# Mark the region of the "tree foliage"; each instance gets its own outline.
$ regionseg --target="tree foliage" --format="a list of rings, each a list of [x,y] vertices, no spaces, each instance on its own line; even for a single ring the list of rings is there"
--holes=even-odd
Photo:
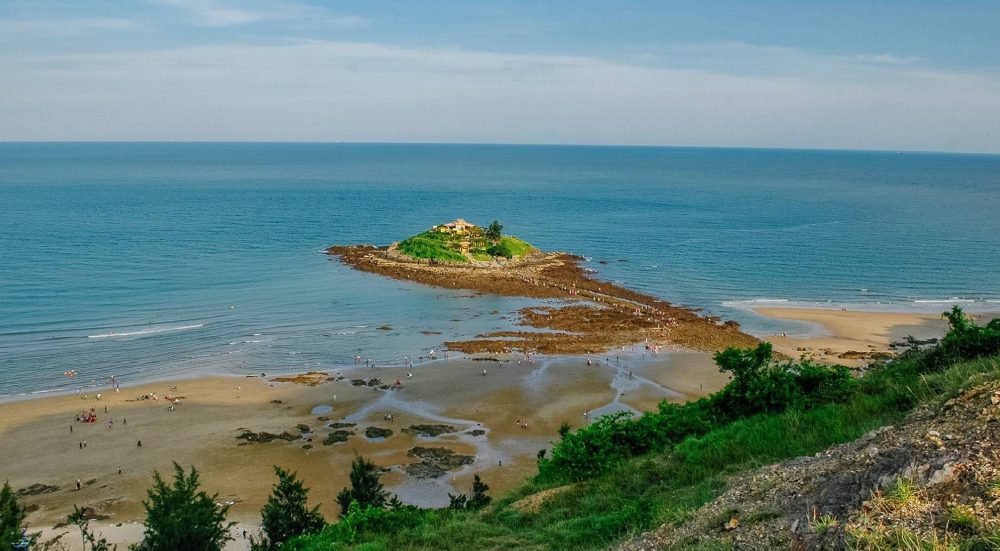
[[[490,487],[481,480],[480,476],[475,474],[470,494],[460,494],[456,495],[448,494],[450,502],[449,507],[450,510],[478,510],[484,508],[491,502],[492,498],[487,493]]]
[[[274,470],[279,480],[274,486],[271,494],[262,510],[262,528],[264,540],[254,545],[255,549],[268,550],[279,549],[284,542],[293,537],[300,535],[318,533],[326,523],[318,511],[319,506],[309,509],[307,505],[308,491],[296,475],[276,466]]]
[[[494,243],[496,243],[501,240],[503,226],[498,220],[493,220],[490,224],[485,231],[485,237]]]
[[[12,549],[13,545],[20,542],[24,528],[23,522],[27,514],[25,510],[19,503],[15,494],[7,481],[0,490],[0,549]]]
[[[232,539],[228,531],[235,523],[225,523],[229,507],[216,504],[217,495],[211,496],[199,489],[200,483],[198,472],[193,466],[188,474],[176,461],[174,465],[175,472],[173,485],[167,485],[158,472],[154,471],[154,485],[148,492],[148,500],[142,501],[146,512],[144,539],[136,548],[140,551],[217,551],[222,549],[226,542]]]
[[[354,458],[350,474],[351,488],[345,488],[338,494],[336,499],[342,510],[341,517],[346,516],[352,503],[357,502],[361,510],[371,507],[384,508],[388,498],[388,493],[384,491],[380,478],[379,468],[371,462],[359,456]]]
[[[90,547],[90,551],[111,551],[118,547],[110,545],[105,538],[98,538],[89,527],[89,520],[86,515],[84,510],[74,504],[74,512],[68,515],[68,521],[76,526],[80,529],[85,551],[88,544]]]

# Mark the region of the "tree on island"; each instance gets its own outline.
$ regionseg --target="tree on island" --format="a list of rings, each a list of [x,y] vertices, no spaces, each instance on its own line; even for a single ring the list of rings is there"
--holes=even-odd
[[[145,523],[144,540],[134,548],[139,551],[167,551],[180,550],[203,551],[220,551],[231,538],[228,531],[235,523],[225,521],[230,506],[218,506],[215,501],[218,495],[210,496],[199,488],[200,484],[198,472],[192,467],[189,475],[178,463],[174,462],[175,474],[173,485],[165,484],[158,471],[154,471],[154,487],[147,491],[149,499],[142,502],[147,516]]]
[[[254,542],[252,550],[272,550],[279,549],[285,541],[295,536],[318,533],[325,525],[325,520],[318,511],[319,506],[309,509],[307,505],[307,495],[309,491],[297,477],[296,473],[291,473],[275,465],[275,471],[278,479],[262,511],[262,529],[264,536],[261,542]]]
[[[495,244],[501,240],[503,226],[498,220],[494,220],[487,228],[485,231],[485,237]]]
[[[12,490],[8,482],[6,482],[0,490],[0,549],[13,549],[13,546],[21,541],[24,528],[23,523],[27,513],[23,507],[18,503],[16,494]]]
[[[358,456],[353,459],[350,475],[351,488],[344,487],[338,494],[336,499],[342,510],[341,517],[347,516],[352,502],[356,502],[362,511],[369,507],[384,508],[389,494],[384,489],[380,479],[379,468],[372,462],[366,460],[362,457]]]

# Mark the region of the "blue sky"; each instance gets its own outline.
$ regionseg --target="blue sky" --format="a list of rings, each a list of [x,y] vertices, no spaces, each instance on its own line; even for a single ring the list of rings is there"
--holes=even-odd
[[[222,0],[41,1],[5,0],[0,6],[0,140],[254,140],[557,143],[828,148],[1000,152],[1000,2],[627,1],[605,2]]]

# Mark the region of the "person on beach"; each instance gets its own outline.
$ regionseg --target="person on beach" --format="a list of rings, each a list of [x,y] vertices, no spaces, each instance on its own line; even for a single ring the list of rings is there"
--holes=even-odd
[[[487,376],[487,370],[485,369],[483,369],[482,374],[483,376]]]
[[[76,482],[76,490],[79,491],[82,489],[82,483],[80,479],[77,479]]]
[[[142,446],[141,440],[137,441],[137,448],[141,448]]]

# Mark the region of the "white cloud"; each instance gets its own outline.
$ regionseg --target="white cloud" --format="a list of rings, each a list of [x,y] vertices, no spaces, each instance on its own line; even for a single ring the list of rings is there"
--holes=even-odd
[[[0,59],[0,139],[282,140],[417,141],[539,143],[590,143],[1000,151],[1000,76],[993,73],[946,72],[914,64],[888,64],[767,49],[755,58],[745,45],[739,48],[744,59],[757,59],[762,71],[732,72],[705,62],[702,67],[624,63],[583,56],[517,55],[442,49],[402,48],[376,44],[317,41],[284,45],[217,45],[124,53],[7,57]]]
[[[347,27],[365,25],[365,20],[359,17],[334,15],[324,9],[288,1],[271,1],[263,2],[247,0],[233,4],[215,0],[147,0],[153,3],[178,9],[185,13],[195,25],[210,27],[222,27],[242,25],[275,20],[283,21],[303,19],[318,20],[328,25]]]

